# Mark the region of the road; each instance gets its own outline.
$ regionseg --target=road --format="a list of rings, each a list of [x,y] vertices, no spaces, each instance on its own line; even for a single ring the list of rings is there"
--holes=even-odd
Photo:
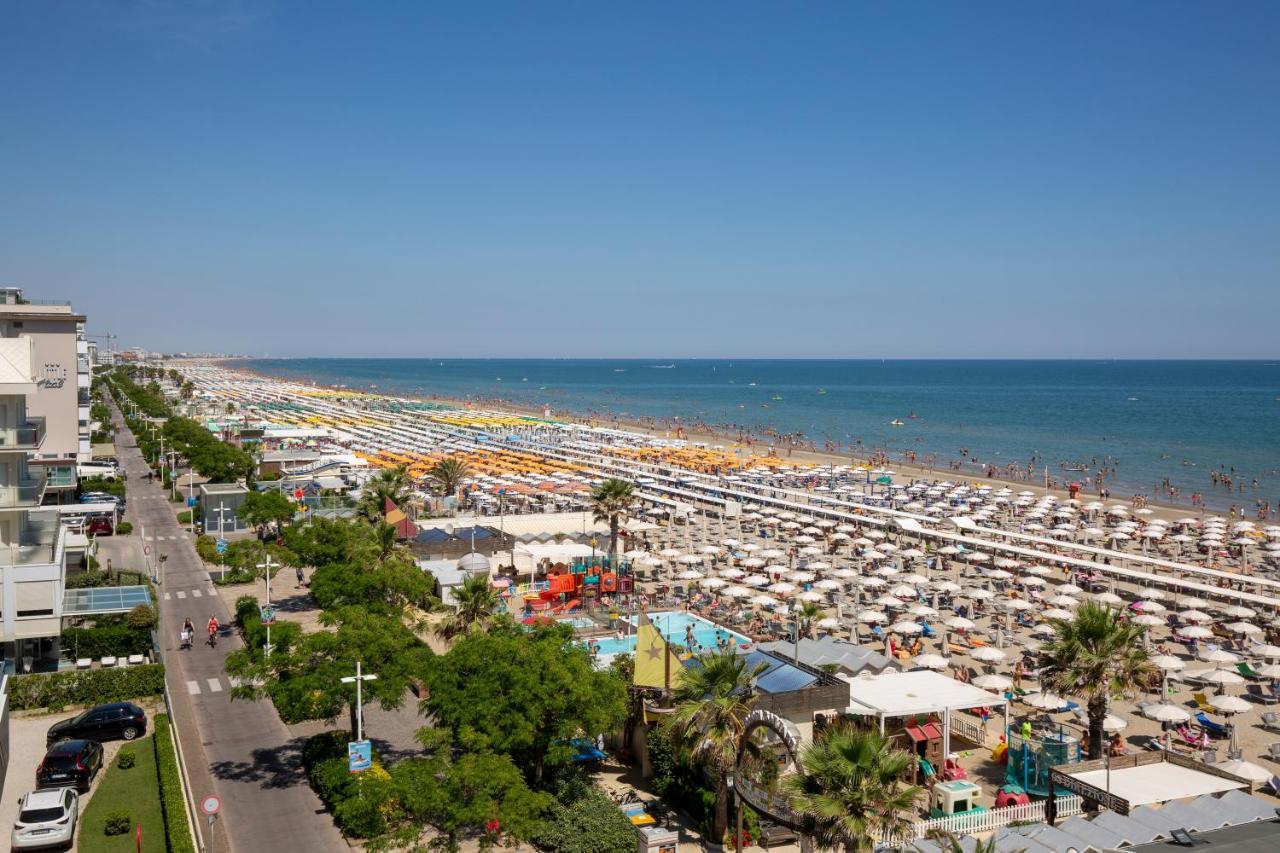
[[[232,633],[226,631],[214,649],[203,643],[188,651],[179,651],[177,637],[184,618],[191,618],[200,637],[211,613],[224,626],[231,625],[232,615],[217,594],[195,550],[191,534],[177,524],[175,508],[159,485],[145,481],[148,468],[117,408],[112,406],[117,428],[116,450],[128,479],[128,513],[137,537],[144,526],[153,558],[166,554],[157,594],[160,619],[159,633],[176,728],[197,804],[210,793],[222,799],[222,813],[212,828],[202,819],[200,824],[209,851],[305,850],[311,853],[349,849],[305,779],[300,760],[302,738],[291,735],[269,701],[251,702],[230,699],[231,685],[224,671],[225,655],[242,644]]]

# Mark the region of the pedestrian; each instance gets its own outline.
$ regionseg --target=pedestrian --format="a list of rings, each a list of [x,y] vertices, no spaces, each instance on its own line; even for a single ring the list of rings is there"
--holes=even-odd
[[[297,583],[296,588],[302,588],[304,584],[304,569],[299,565],[296,569],[296,573]]]

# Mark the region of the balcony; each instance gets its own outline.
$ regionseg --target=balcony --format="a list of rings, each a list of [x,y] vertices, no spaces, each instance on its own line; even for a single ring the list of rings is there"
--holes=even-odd
[[[48,519],[29,519],[17,543],[0,543],[0,565],[13,566],[46,565],[61,562],[59,553],[62,543],[63,529],[56,517]]]
[[[40,505],[47,486],[47,474],[43,470],[38,473],[33,469],[29,478],[12,485],[0,486],[0,509],[9,509],[35,507]]]
[[[14,450],[31,451],[38,449],[43,441],[46,433],[46,419],[42,417],[28,416],[25,422],[15,427],[7,429],[0,429],[0,451]]]
[[[78,483],[75,466],[69,465],[59,465],[57,466],[45,466],[47,473],[47,488],[54,489],[74,488]]]

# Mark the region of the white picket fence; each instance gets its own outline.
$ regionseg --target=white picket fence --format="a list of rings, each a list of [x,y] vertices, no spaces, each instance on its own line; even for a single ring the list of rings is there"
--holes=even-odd
[[[935,833],[948,833],[960,836],[990,832],[1013,823],[1029,821],[1036,822],[1045,820],[1045,800],[1024,804],[925,820],[915,823],[906,838],[891,839],[900,843],[926,838]],[[1082,798],[1076,794],[1057,797],[1057,819],[1078,815],[1083,812]]]

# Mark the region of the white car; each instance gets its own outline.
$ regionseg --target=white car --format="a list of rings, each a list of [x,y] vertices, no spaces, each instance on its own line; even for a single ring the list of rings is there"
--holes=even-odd
[[[11,835],[11,849],[22,850],[61,846],[70,847],[73,842],[78,813],[78,794],[71,788],[58,788],[29,792],[19,800],[19,813]]]

